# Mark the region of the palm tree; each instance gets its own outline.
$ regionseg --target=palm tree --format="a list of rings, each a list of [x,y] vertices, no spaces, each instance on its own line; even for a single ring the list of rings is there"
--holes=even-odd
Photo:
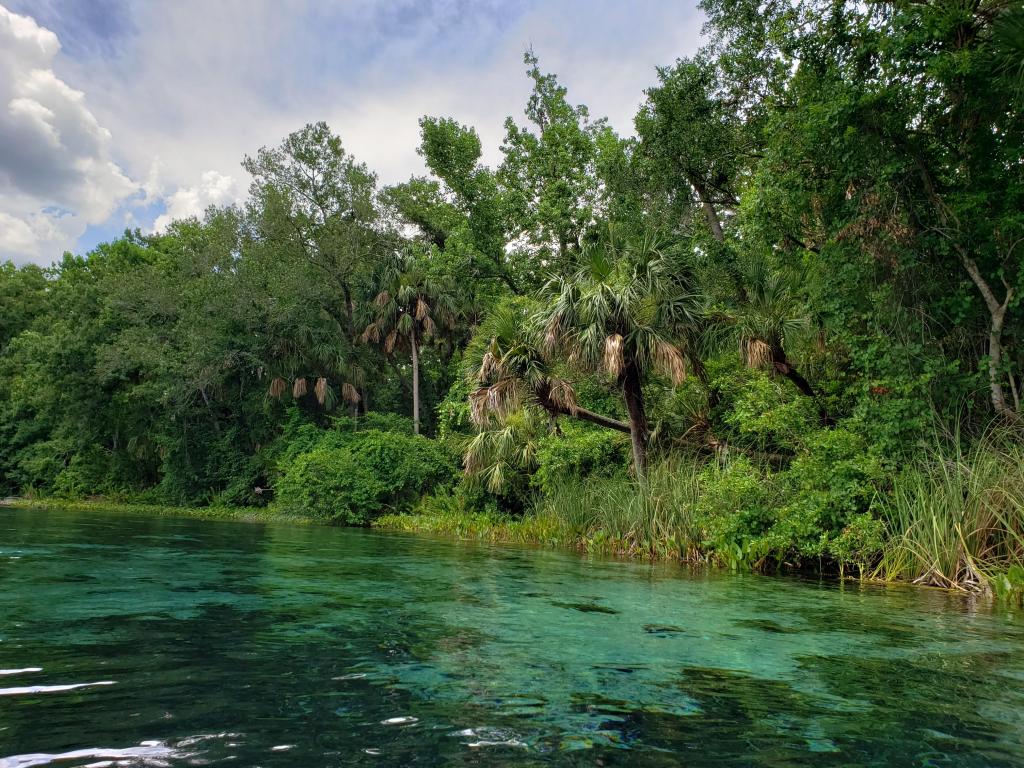
[[[407,349],[411,356],[414,433],[420,434],[419,355],[423,344],[435,338],[444,331],[454,328],[457,314],[455,294],[449,282],[432,274],[426,259],[408,251],[395,253],[381,271],[379,282],[381,289],[375,298],[371,310],[373,319],[367,325],[362,335],[363,342],[381,343],[387,355],[400,347]]]
[[[656,371],[678,384],[686,377],[688,356],[694,362],[692,341],[699,328],[703,302],[695,290],[693,274],[681,252],[656,233],[650,231],[621,240],[612,227],[605,239],[584,249],[575,273],[553,277],[544,287],[543,296],[549,301],[539,312],[544,324],[544,345],[547,355],[561,355],[571,364],[612,375],[621,390],[628,417],[636,476],[645,477],[647,446],[649,434],[642,385],[649,374]]]
[[[793,364],[785,349],[802,336],[806,338],[811,325],[804,306],[793,294],[789,287],[796,281],[787,279],[782,273],[769,267],[764,260],[756,260],[745,269],[744,282],[744,299],[728,327],[737,339],[744,364],[751,368],[764,368],[789,380],[801,394],[817,401],[818,394],[810,383]],[[826,425],[833,423],[823,405],[818,402],[821,421]]]
[[[495,421],[502,425],[509,416],[531,406],[541,409],[554,427],[559,416],[569,416],[605,427],[629,433],[629,424],[592,411],[579,405],[571,382],[559,374],[552,360],[542,352],[543,326],[535,304],[523,298],[516,298],[493,309],[481,324],[467,349],[466,359],[480,362],[469,374],[477,388],[470,394],[471,418],[478,427],[485,428]]]

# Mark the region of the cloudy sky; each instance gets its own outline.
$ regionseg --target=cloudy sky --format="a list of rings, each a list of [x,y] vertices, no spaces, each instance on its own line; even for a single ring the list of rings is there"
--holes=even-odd
[[[557,72],[574,102],[587,104],[595,116],[608,116],[619,132],[628,132],[643,90],[655,80],[654,67],[695,51],[702,23],[693,3],[646,0],[338,0],[0,0],[0,259],[50,264],[66,249],[81,253],[129,228],[158,229],[173,218],[201,213],[207,206],[241,200],[249,183],[239,161],[308,122],[325,119],[342,137],[346,148],[390,183],[424,171],[416,153],[420,115],[454,116],[481,132],[489,162],[497,161],[504,117],[521,116],[529,89],[522,62],[523,50],[532,45],[544,70]]]

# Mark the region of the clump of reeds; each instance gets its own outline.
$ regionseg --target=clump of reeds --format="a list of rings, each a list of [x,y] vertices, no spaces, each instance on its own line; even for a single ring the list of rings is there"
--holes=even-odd
[[[889,579],[903,579],[923,584],[963,590],[986,591],[994,578],[1010,569],[1024,567],[1024,436],[1019,429],[1011,428],[993,432],[965,449],[958,438],[936,446],[926,462],[907,469],[896,481],[892,494],[884,506],[889,539],[876,575]]]

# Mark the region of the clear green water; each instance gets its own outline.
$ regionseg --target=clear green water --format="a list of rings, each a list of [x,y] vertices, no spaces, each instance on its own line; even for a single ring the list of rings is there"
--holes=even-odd
[[[863,589],[769,577],[689,574],[679,568],[582,559],[571,554],[469,545],[360,531],[0,509],[0,670],[0,767],[52,765],[421,766],[1024,765],[1024,623],[1013,613],[919,590]]]

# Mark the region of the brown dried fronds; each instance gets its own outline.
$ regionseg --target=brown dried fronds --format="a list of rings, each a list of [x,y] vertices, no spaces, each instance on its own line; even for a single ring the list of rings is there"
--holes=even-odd
[[[608,336],[605,340],[603,362],[604,367],[607,372],[616,377],[620,376],[624,368],[624,339],[622,335],[616,333]]]
[[[558,408],[566,411],[571,414],[575,414],[578,406],[575,391],[571,384],[563,379],[553,379],[548,395],[551,402]]]
[[[561,339],[562,332],[560,315],[553,314],[546,325],[543,343],[544,351],[549,354],[553,352],[558,346]]]
[[[498,381],[488,388],[488,397],[487,408],[501,420],[519,408],[519,388],[514,380],[506,378]]]
[[[429,315],[426,315],[422,320],[424,331],[424,337],[429,339],[435,335],[436,329],[435,323]]]
[[[390,294],[386,291],[382,291],[374,298],[374,302],[378,307],[382,307],[390,302]]]
[[[772,358],[770,346],[765,342],[759,339],[753,338],[747,338],[742,341],[741,346],[744,363],[748,368],[764,368],[768,366]]]
[[[380,325],[376,322],[372,322],[366,327],[361,336],[361,340],[365,343],[371,342],[374,343],[378,343],[380,339]]]
[[[489,387],[482,387],[469,394],[470,415],[471,419],[475,425],[482,428],[487,424],[488,418]]]
[[[293,398],[297,399],[307,394],[307,383],[305,377],[299,377],[294,380],[292,390],[292,394]]]
[[[478,381],[482,384],[492,379],[497,373],[499,369],[498,359],[494,352],[495,342],[492,341],[491,347],[486,351],[481,360],[481,364],[477,374]]]
[[[342,399],[346,402],[353,405],[357,404],[361,401],[361,397],[355,386],[349,382],[345,382],[342,386],[341,393]]]
[[[657,370],[671,380],[674,385],[680,385],[687,378],[687,370],[685,356],[675,345],[665,341],[658,341],[654,347],[654,363]]]
[[[421,298],[417,298],[415,316],[417,320],[422,321],[429,315],[429,308],[426,302]]]
[[[323,406],[325,404],[328,386],[326,377],[319,377],[314,387],[314,392],[319,405]]]
[[[270,397],[278,398],[282,395],[286,388],[286,381],[280,377],[276,377],[271,380],[269,391]]]

